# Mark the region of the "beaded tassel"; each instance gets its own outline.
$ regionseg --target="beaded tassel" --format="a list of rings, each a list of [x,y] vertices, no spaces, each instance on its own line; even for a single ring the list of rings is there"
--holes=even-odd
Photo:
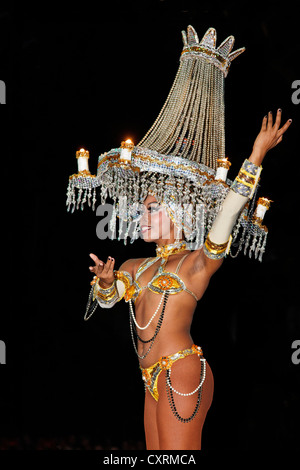
[[[153,149],[160,153],[178,156],[202,163],[216,170],[217,159],[225,155],[224,104],[224,77],[222,72],[212,64],[195,58],[190,57],[182,59],[172,87],[165,103],[153,125],[138,145]]]
[[[131,312],[132,309],[130,307],[130,326],[131,336],[134,348],[135,351],[138,357],[138,358],[142,360],[146,358],[150,352],[153,346],[155,340],[160,330],[164,316],[166,305],[169,295],[170,294],[166,291],[163,298],[163,305],[161,313],[156,327],[155,332],[151,339],[150,338],[151,343],[148,349],[144,355],[139,355],[137,347],[135,342],[134,335],[133,322],[133,318],[132,320],[133,315]]]
[[[192,392],[188,394],[183,394],[174,389],[171,383],[170,374],[171,376],[171,369],[166,370],[166,388],[169,404],[173,414],[176,418],[176,419],[185,424],[188,423],[194,419],[199,409],[201,401],[202,395],[202,386],[204,382],[206,373],[206,363],[204,359],[200,359],[201,363],[200,382],[198,387]],[[184,418],[180,416],[176,407],[174,399],[173,392],[183,396],[189,396],[197,392],[198,392],[197,396],[197,400],[194,411],[188,418]]]
[[[169,94],[156,120],[137,146],[133,146],[130,159],[125,162],[120,148],[115,148],[100,156],[96,176],[85,169],[70,177],[67,192],[67,211],[83,208],[86,201],[95,209],[96,199],[96,188],[100,186],[100,195],[101,205],[105,204],[108,197],[112,198],[114,206],[110,228],[113,239],[116,235],[116,215],[119,219],[118,228],[118,239],[123,238],[125,245],[128,237],[133,241],[138,238],[139,228],[136,205],[143,203],[148,194],[155,196],[158,202],[166,207],[171,218],[178,230],[195,249],[199,248],[208,234],[230,187],[229,179],[222,181],[215,179],[217,160],[225,157],[225,134],[224,79],[227,75],[231,62],[243,52],[244,48],[231,52],[234,42],[233,36],[229,37],[216,49],[216,31],[210,27],[200,42],[197,34],[192,26],[188,26],[187,33],[182,32],[184,46],[181,55],[179,66]],[[241,251],[260,260],[265,250],[266,238],[266,228],[256,223],[252,218],[255,196],[251,192],[252,206],[246,207],[239,216],[234,228],[231,247],[238,247],[234,255],[229,249],[230,256],[235,257]],[[251,179],[252,172],[248,161],[245,175]],[[239,192],[240,188],[236,183],[233,189]],[[238,184],[240,179],[245,180],[243,176],[239,175]]]

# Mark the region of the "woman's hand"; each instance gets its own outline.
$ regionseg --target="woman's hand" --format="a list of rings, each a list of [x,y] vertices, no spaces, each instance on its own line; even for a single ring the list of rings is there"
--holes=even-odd
[[[284,134],[291,124],[293,120],[289,119],[280,129],[282,110],[278,109],[274,126],[273,123],[273,117],[272,112],[269,112],[268,115],[263,118],[261,129],[254,143],[252,153],[249,159],[250,161],[259,166],[260,166],[267,152],[281,142]]]
[[[89,269],[92,272],[99,278],[99,283],[101,287],[105,289],[109,287],[113,284],[114,280],[114,272],[113,272],[115,261],[113,258],[109,257],[108,256],[107,261],[105,264],[103,261],[99,260],[97,256],[91,253],[90,256],[94,262],[96,266],[90,266]]]

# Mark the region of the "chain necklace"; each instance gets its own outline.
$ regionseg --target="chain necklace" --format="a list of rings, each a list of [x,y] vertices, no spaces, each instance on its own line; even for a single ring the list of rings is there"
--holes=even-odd
[[[168,298],[169,295],[167,291],[163,293],[163,304],[162,311],[159,318],[156,328],[155,332],[152,338],[146,342],[148,342],[152,341],[148,349],[144,355],[139,355],[135,342],[133,328],[133,324],[131,312],[130,313],[130,324],[131,336],[134,348],[137,355],[139,359],[143,360],[147,357],[151,350],[155,340],[160,330],[162,323],[164,315],[166,305]]]
[[[179,253],[186,250],[186,242],[182,240],[183,241],[175,241],[174,243],[161,246],[156,245],[156,257],[159,258],[168,258],[170,255]]]
[[[151,350],[155,340],[160,330],[164,316],[166,305],[169,295],[169,294],[166,290],[162,295],[162,297],[154,313],[151,318],[145,326],[141,327],[137,322],[135,317],[132,303],[131,299],[129,300],[130,322],[130,328],[133,345],[136,353],[139,359],[143,360],[147,357]],[[186,242],[182,240],[183,241],[175,241],[174,243],[156,247],[156,257],[157,259],[161,258],[164,265],[167,261],[170,255],[179,253],[186,250]],[[157,314],[161,306],[163,304],[161,313],[158,320],[156,328],[154,334],[151,339],[146,340],[142,340],[138,334],[136,328],[134,328],[134,324],[138,329],[145,330],[149,326]],[[134,336],[134,332],[137,338],[137,341],[140,341],[145,344],[150,343],[149,347],[144,355],[139,355],[137,347]],[[153,264],[153,260],[151,260],[151,264]],[[146,269],[148,267],[146,262]]]

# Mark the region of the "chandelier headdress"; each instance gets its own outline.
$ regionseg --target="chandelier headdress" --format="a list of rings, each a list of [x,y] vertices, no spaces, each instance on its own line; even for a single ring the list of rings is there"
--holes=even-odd
[[[169,94],[157,118],[146,134],[136,146],[129,140],[121,143],[121,147],[112,149],[99,157],[96,175],[91,175],[88,166],[89,153],[83,149],[77,152],[78,164],[78,173],[70,176],[67,197],[68,210],[83,207],[86,201],[95,208],[97,200],[103,205],[111,199],[113,203],[109,227],[109,238],[128,239],[135,240],[139,234],[139,208],[148,194],[154,195],[158,202],[164,205],[170,217],[194,248],[200,247],[209,231],[230,188],[232,181],[226,178],[230,163],[225,156],[224,80],[227,75],[232,61],[246,49],[242,48],[232,52],[235,37],[229,36],[216,49],[216,32],[214,28],[209,28],[201,40],[192,26],[188,26],[187,33],[182,31],[183,45],[179,67]],[[262,218],[254,212],[254,194],[249,194],[253,200],[243,208],[232,233],[233,239],[232,247],[237,246],[235,256],[244,246],[244,251],[261,258],[266,243],[267,229],[262,223]],[[249,189],[258,186],[252,184],[253,177],[248,171]],[[243,178],[243,187],[247,187],[246,177],[244,173]],[[119,229],[118,237],[116,231],[117,224]],[[266,202],[263,208],[268,208]]]

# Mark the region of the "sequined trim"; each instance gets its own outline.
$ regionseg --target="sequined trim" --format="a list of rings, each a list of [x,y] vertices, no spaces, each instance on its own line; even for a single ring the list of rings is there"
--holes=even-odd
[[[171,294],[175,294],[180,292],[186,289],[183,281],[175,274],[170,272],[166,273],[159,273],[148,283],[148,287],[152,292],[157,293],[161,293],[166,290]]]
[[[142,373],[142,377],[145,385],[155,400],[158,401],[159,395],[157,389],[157,384],[158,378],[160,373],[164,370],[170,369],[173,363],[190,355],[196,354],[199,356],[203,356],[202,348],[194,344],[193,344],[191,348],[183,350],[171,355],[167,356],[162,356],[156,363],[149,367],[144,369],[140,367]]]
[[[230,188],[235,192],[247,198],[251,198],[258,183],[259,178],[262,168],[258,166],[246,159],[243,164],[240,170],[238,175],[235,179]]]
[[[205,254],[208,258],[217,260],[222,258],[225,256],[227,248],[229,241],[226,242],[222,244],[218,244],[214,243],[210,240],[209,236],[207,236],[205,243],[203,247],[203,250]]]
[[[179,277],[177,273],[182,263],[183,259],[179,262],[175,273],[163,271],[168,259],[161,258],[161,264],[158,268],[158,272],[157,273],[146,286],[141,286],[138,280],[142,273],[155,263],[160,258],[148,258],[138,267],[135,280],[132,277],[127,271],[117,272],[118,279],[122,280],[122,272],[126,279],[123,279],[130,284],[125,286],[126,290],[124,298],[127,303],[131,299],[134,303],[143,290],[147,288],[156,294],[160,294],[167,292],[172,295],[184,291],[193,296],[196,301],[198,301],[197,296],[185,286],[185,284]]]

